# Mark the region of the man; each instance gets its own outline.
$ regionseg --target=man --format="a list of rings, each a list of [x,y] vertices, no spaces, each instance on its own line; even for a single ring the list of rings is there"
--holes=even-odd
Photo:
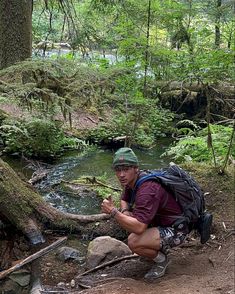
[[[115,207],[111,198],[103,200],[101,207],[103,212],[112,215],[121,227],[129,232],[128,245],[132,251],[140,256],[146,257],[153,260],[154,264],[150,271],[146,273],[145,278],[149,280],[155,279],[163,276],[169,263],[169,259],[167,255],[169,248],[179,245],[184,241],[188,232],[186,228],[182,231],[176,230],[173,226],[174,222],[182,215],[182,210],[172,195],[163,188],[160,184],[153,180],[148,180],[138,187],[135,197],[134,207],[132,210],[130,207],[132,192],[135,186],[136,181],[143,175],[139,169],[139,163],[137,158],[132,149],[124,147],[119,149],[114,155],[113,166],[117,177],[123,188],[123,192],[121,196],[120,211]]]

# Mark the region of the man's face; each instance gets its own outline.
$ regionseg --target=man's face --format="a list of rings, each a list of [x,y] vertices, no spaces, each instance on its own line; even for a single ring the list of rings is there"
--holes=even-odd
[[[117,177],[119,181],[122,186],[122,187],[129,186],[132,188],[133,188],[138,176],[139,167],[129,166],[118,166],[116,167],[115,168],[115,172]]]

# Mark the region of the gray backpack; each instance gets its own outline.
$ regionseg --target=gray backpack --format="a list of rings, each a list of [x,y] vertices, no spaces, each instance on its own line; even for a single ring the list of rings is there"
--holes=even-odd
[[[135,184],[132,195],[131,200],[129,204],[130,208],[134,205],[136,192],[139,186],[146,181],[150,180],[154,180],[158,182],[168,191],[173,195],[175,199],[179,204],[183,211],[183,215],[178,218],[175,222],[173,226],[176,228],[180,228],[185,224],[191,229],[189,230],[195,229],[198,231],[201,237],[201,244],[207,242],[210,237],[210,231],[212,223],[212,215],[205,211],[205,202],[203,193],[200,187],[196,181],[184,170],[177,165],[173,164],[167,168],[159,170],[148,170],[143,172],[140,177]]]

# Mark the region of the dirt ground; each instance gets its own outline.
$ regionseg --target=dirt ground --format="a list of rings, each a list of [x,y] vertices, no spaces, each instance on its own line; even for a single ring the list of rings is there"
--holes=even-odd
[[[222,233],[220,237],[210,241],[206,244],[202,245],[199,240],[192,237],[181,247],[173,250],[170,254],[171,263],[168,268],[164,277],[156,281],[149,283],[144,280],[144,275],[151,266],[151,262],[137,258],[122,261],[118,263],[79,277],[84,270],[73,262],[68,262],[64,264],[60,264],[53,254],[44,258],[42,266],[42,271],[43,283],[46,289],[60,290],[64,289],[72,291],[68,293],[117,294],[142,294],[169,293],[180,294],[203,293],[207,294],[212,293],[230,294],[234,293],[234,238],[231,229],[232,223],[226,222],[227,232],[221,227]],[[54,287],[60,282],[68,283],[66,287]],[[71,280],[75,280],[75,287],[70,287]],[[53,286],[52,288],[47,288],[46,284]],[[90,289],[83,289],[90,287]]]

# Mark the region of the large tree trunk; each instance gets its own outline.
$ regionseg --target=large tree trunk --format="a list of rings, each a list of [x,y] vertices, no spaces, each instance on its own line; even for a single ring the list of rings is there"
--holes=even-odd
[[[19,61],[22,61],[30,57],[32,52],[32,37],[31,39],[32,31],[32,0],[1,0],[0,3],[0,69],[7,67]]]
[[[87,234],[92,233],[94,236],[106,234],[116,235],[120,235],[120,229],[116,222],[109,221],[107,226],[107,218],[109,218],[106,214],[88,215],[79,215],[64,213],[54,208],[46,202],[43,199],[38,193],[34,191],[30,185],[22,181],[9,165],[0,159],[0,218],[4,219],[8,221],[24,233],[30,240],[32,244],[42,243],[44,239],[42,235],[44,227],[49,228],[66,229],[70,232],[74,231],[83,234]],[[93,224],[98,221],[100,222],[100,226],[95,225]]]

